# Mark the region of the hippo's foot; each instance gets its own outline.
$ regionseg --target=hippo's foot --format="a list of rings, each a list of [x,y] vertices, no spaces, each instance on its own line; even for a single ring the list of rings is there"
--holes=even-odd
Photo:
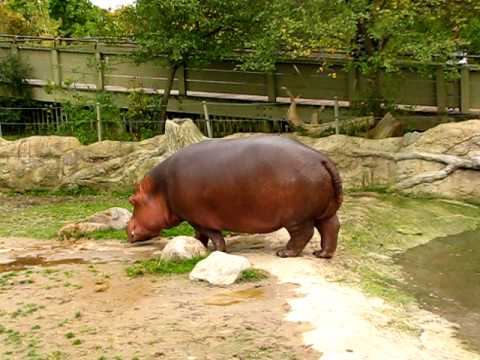
[[[276,252],[276,255],[282,258],[293,257],[297,257],[299,254],[299,252],[294,250],[285,249],[281,249]]]
[[[325,251],[326,250],[318,250],[313,252],[313,255],[318,258],[322,258],[329,259],[333,257],[333,253]]]

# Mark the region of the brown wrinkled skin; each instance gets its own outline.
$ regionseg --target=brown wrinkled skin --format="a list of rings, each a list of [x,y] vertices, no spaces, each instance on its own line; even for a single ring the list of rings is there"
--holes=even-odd
[[[334,164],[323,154],[296,141],[275,136],[257,136],[248,139],[212,140],[188,146],[158,165],[144,177],[130,201],[134,206],[134,212],[127,229],[130,242],[145,241],[157,235],[162,229],[176,226],[182,221],[188,221],[197,231],[197,238],[206,246],[211,239],[217,250],[226,251],[225,243],[220,231],[225,230],[242,233],[269,233],[285,227],[291,236],[286,248],[278,251],[277,255],[283,257],[298,256],[311,238],[316,227],[321,235],[321,249],[313,253],[318,257],[331,258],[335,252],[339,227],[337,212],[342,202],[342,187],[340,178]]]

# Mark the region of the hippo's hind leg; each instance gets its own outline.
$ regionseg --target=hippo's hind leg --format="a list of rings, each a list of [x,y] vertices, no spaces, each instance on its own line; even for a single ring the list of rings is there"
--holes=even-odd
[[[314,232],[314,226],[313,222],[308,222],[287,227],[286,228],[289,233],[291,238],[287,244],[285,249],[278,250],[276,254],[280,257],[294,257],[299,256],[305,247],[312,237]]]
[[[337,214],[327,219],[317,220],[315,221],[315,225],[321,236],[321,250],[318,250],[313,253],[316,257],[321,258],[331,258],[335,252],[337,246],[337,242],[338,234],[340,227],[340,223]]]
[[[196,238],[208,249],[208,240],[211,239],[214,245],[215,250],[218,251],[226,252],[226,244],[223,236],[221,232],[216,230],[212,230],[199,227],[195,227],[196,231]]]

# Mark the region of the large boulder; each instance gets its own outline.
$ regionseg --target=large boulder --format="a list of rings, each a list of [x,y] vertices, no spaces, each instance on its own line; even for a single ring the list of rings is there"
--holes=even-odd
[[[162,260],[175,261],[181,261],[191,259],[195,257],[205,256],[207,254],[207,250],[203,244],[197,239],[192,237],[184,236],[178,236],[171,239],[167,244],[162,251],[160,256]]]
[[[420,195],[430,195],[457,199],[474,200],[480,198],[480,119],[461,122],[442,124],[423,133],[401,137],[376,140],[350,137],[339,135],[316,139],[297,136],[297,139],[318,150],[326,152],[336,163],[344,182],[345,187],[350,188],[375,187],[385,187],[404,192]]]
[[[47,189],[88,187],[97,189],[120,190],[130,187],[137,182],[153,167],[165,159],[175,151],[191,143],[202,141],[206,139],[190,119],[167,120],[165,134],[140,142],[103,141],[84,146],[75,138],[58,136],[35,136],[14,141],[0,141],[0,190],[7,189],[18,191],[23,191],[35,189]]]
[[[240,276],[243,271],[249,269],[251,266],[250,262],[245,257],[227,254],[223,252],[216,251],[212,253],[205,259],[199,262],[194,268],[190,274],[190,279],[193,280],[206,281],[213,285],[224,286],[233,284]]]

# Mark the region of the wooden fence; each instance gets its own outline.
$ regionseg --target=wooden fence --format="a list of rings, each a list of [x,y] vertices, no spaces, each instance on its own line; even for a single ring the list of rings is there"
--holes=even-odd
[[[203,114],[202,101],[208,100],[210,115],[221,117],[280,120],[285,118],[289,100],[282,87],[287,87],[293,94],[301,96],[299,114],[307,119],[318,110],[318,106],[331,105],[336,97],[342,106],[349,106],[353,101],[362,99],[368,79],[353,71],[347,72],[344,65],[347,60],[344,56],[323,55],[316,59],[305,59],[293,61],[281,61],[271,73],[251,71],[238,71],[235,61],[223,61],[200,67],[190,66],[178,69],[168,110],[175,113]],[[62,99],[58,93],[50,91],[52,86],[69,87],[87,96],[92,96],[97,91],[107,91],[112,93],[118,106],[127,107],[129,93],[141,90],[149,94],[162,94],[167,75],[167,69],[162,59],[137,65],[129,55],[136,49],[134,44],[127,42],[109,43],[96,40],[82,40],[51,38],[35,38],[0,36],[0,59],[10,53],[14,53],[31,66],[30,83],[34,99],[42,101],[61,103]],[[480,67],[476,65],[462,65],[461,77],[451,80],[446,79],[440,66],[428,72],[421,72],[412,65],[405,65],[401,71],[385,79],[385,91],[397,104],[417,110],[443,113],[450,107],[463,113],[480,112]]]

